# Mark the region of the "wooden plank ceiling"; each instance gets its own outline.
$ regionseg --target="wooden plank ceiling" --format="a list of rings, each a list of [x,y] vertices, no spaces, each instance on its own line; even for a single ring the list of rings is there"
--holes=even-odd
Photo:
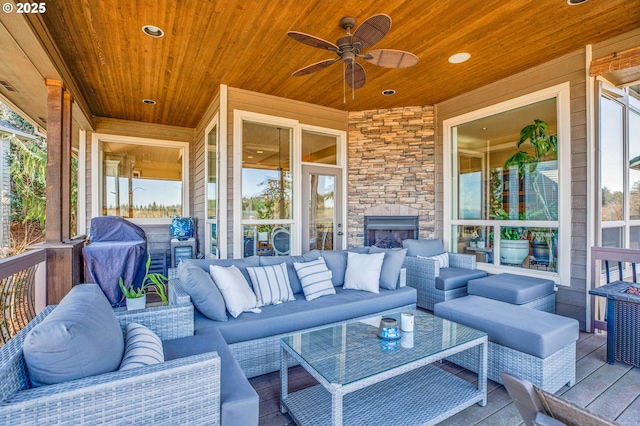
[[[566,0],[474,0],[470,1],[420,0],[403,1],[387,0],[222,0],[218,1],[194,0],[98,0],[47,2],[47,11],[41,18],[91,112],[95,116],[188,127],[195,127],[221,84],[338,109],[353,111],[404,106],[434,104],[592,44],[640,27],[640,3],[636,0],[592,0],[578,6],[568,6]],[[298,43],[287,36],[287,31],[293,30],[311,34],[333,43],[345,33],[339,26],[340,18],[349,15],[361,22],[377,12],[389,15],[394,21],[387,36],[372,48],[408,50],[419,57],[419,64],[407,69],[385,69],[362,61],[368,80],[352,101],[347,86],[347,103],[343,103],[343,65],[338,62],[316,73],[300,77],[291,77],[292,72],[314,62],[332,58],[336,54]],[[149,23],[166,31],[163,38],[155,39],[143,34],[141,28]],[[472,57],[467,63],[450,65],[447,58],[457,52],[468,52]],[[387,97],[380,93],[386,89],[395,89],[396,95]],[[155,107],[142,104],[144,98],[157,100]]]

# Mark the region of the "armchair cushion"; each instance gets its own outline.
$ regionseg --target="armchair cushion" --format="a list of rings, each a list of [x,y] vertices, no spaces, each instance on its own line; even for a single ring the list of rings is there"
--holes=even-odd
[[[420,239],[416,240],[408,239],[404,239],[403,242],[403,247],[408,249],[407,256],[420,256],[427,257],[437,255],[445,252],[442,241],[441,239]]]
[[[215,321],[227,321],[226,307],[222,294],[212,279],[211,275],[195,264],[190,262],[180,262],[177,269],[179,278],[185,291],[189,294],[194,305],[202,314]]]
[[[467,286],[468,281],[472,279],[482,278],[487,276],[486,272],[482,270],[477,270],[462,268],[449,267],[440,269],[439,274],[435,279],[435,288],[437,289],[446,291]]]
[[[449,252],[445,252],[440,254],[426,257],[418,255],[417,257],[420,258],[424,258],[434,260],[438,262],[439,266],[439,268],[448,268],[449,266]]]
[[[386,289],[392,290],[396,289],[399,276],[407,253],[407,249],[382,249],[375,246],[371,246],[369,253],[385,253],[383,264],[380,276],[380,287]]]
[[[26,336],[23,347],[23,353],[33,387],[63,382],[118,370],[123,355],[124,340],[122,331],[111,306],[105,295],[97,284],[81,284],[73,287],[56,308],[39,324],[34,327]]]

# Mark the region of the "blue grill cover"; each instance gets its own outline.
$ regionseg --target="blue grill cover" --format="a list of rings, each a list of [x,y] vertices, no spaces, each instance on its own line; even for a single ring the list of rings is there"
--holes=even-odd
[[[90,244],[82,248],[87,272],[86,281],[97,283],[113,306],[119,305],[123,300],[123,296],[119,286],[119,278],[121,277],[126,285],[132,283],[136,286],[140,285],[144,276],[147,256],[147,243],[144,230],[136,225],[120,217],[107,216],[103,217],[96,217],[91,220],[90,235]]]

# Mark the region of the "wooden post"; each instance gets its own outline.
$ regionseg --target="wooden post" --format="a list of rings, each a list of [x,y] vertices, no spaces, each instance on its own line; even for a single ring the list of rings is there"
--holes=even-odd
[[[47,248],[47,262],[46,273],[47,285],[46,304],[57,304],[71,290],[72,286],[83,281],[82,248],[84,244],[84,238],[74,240],[70,239],[71,206],[70,202],[71,188],[71,152],[72,100],[70,95],[65,93],[64,84],[59,81],[46,79],[45,83],[48,91],[47,104],[47,157],[46,180],[46,230],[45,243],[33,247]]]
[[[62,82],[46,79],[48,93],[47,102],[47,153],[46,176],[46,229],[45,242],[59,243],[63,240],[62,235],[62,166],[63,123],[64,89]]]

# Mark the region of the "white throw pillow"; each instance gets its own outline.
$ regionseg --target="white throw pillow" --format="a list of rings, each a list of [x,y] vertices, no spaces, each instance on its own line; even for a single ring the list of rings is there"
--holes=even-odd
[[[210,265],[210,273],[216,285],[222,294],[227,309],[232,316],[236,318],[243,312],[260,312],[260,309],[256,309],[257,305],[257,299],[241,271],[236,266],[224,267],[216,265]]]
[[[331,280],[331,271],[329,271],[323,258],[318,258],[317,260],[299,263],[294,262],[294,267],[300,280],[304,295],[306,300],[310,301],[319,297],[327,295],[336,294],[335,289]]]
[[[153,331],[143,325],[135,323],[128,323],[126,330],[126,338],[124,355],[120,365],[119,370],[126,370],[135,368],[164,362],[164,354],[161,340]]]
[[[247,267],[247,271],[252,282],[257,301],[257,307],[268,305],[281,303],[295,300],[290,284],[286,262],[281,264],[258,267]]]
[[[361,290],[367,291],[375,293],[379,293],[379,287],[380,275],[384,259],[385,253],[363,254],[348,252],[347,268],[345,274],[345,281],[343,287],[344,289]]]
[[[448,268],[449,266],[449,259],[448,252],[445,252],[440,254],[432,256],[416,256],[419,258],[434,260],[438,262],[439,264],[439,268]]]

